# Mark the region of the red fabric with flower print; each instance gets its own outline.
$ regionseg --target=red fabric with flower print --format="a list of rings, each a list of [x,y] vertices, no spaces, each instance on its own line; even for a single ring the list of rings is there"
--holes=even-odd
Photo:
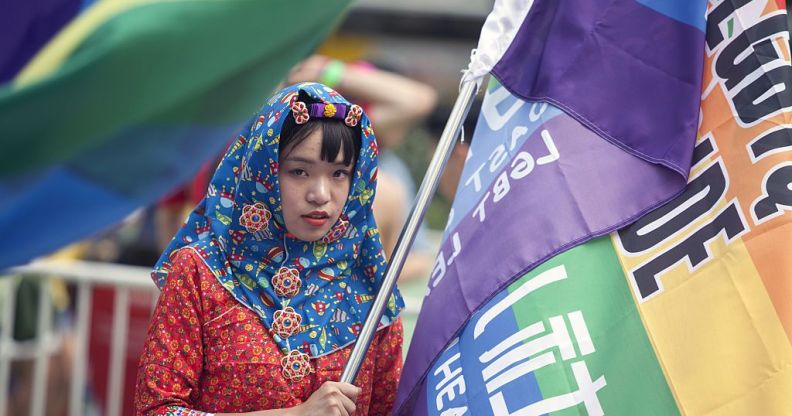
[[[352,346],[310,361],[313,371],[298,381],[287,380],[282,373],[283,354],[279,350],[268,330],[254,313],[236,301],[211,273],[197,254],[188,248],[176,253],[166,284],[162,291],[152,319],[138,371],[135,404],[136,415],[163,415],[177,407],[206,412],[244,412],[292,407],[303,402],[326,381],[339,381]],[[393,325],[379,330],[360,369],[355,384],[363,389],[357,403],[356,415],[388,415],[394,402],[401,369],[402,325],[399,319]]]

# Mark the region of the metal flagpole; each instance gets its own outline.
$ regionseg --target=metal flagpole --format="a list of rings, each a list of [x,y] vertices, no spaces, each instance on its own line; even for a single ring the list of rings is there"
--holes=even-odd
[[[465,81],[462,85],[458,96],[445,127],[438,145],[419,190],[407,221],[400,234],[392,257],[386,269],[383,282],[369,312],[358,339],[355,344],[341,378],[341,382],[353,383],[366,352],[370,344],[391,293],[404,264],[409,249],[412,245],[419,226],[422,221],[454,145],[459,130],[470,108],[477,90],[477,83],[473,81]]]

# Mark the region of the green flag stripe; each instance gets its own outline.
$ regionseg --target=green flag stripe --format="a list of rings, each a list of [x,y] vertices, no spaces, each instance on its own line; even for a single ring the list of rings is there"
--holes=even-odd
[[[579,388],[571,367],[574,362],[584,361],[592,381],[604,376],[605,386],[597,391],[597,397],[606,415],[651,415],[664,416],[680,414],[646,333],[609,237],[605,236],[558,255],[510,285],[509,290],[513,291],[526,281],[554,267],[564,266],[567,278],[541,288],[514,305],[513,310],[519,327],[524,328],[539,321],[544,322],[545,330],[550,331],[549,319],[554,316],[556,323],[563,322],[575,346],[571,357],[565,359],[555,350],[555,363],[538,369],[535,373],[543,398],[550,398],[574,391]],[[580,328],[580,317],[588,330],[593,350],[575,342],[577,330],[585,341],[585,331]],[[575,415],[588,414],[583,403],[575,407],[553,413],[553,415]]]
[[[298,8],[290,1],[229,1],[222,2],[167,2],[144,5],[113,16],[90,33],[63,65],[51,77],[17,90],[7,85],[0,92],[0,135],[5,141],[0,155],[0,177],[22,172],[65,160],[86,148],[98,145],[112,135],[129,127],[173,123],[227,124],[240,121],[254,112],[292,65],[309,54],[324,38],[338,20],[348,2],[303,1]]]

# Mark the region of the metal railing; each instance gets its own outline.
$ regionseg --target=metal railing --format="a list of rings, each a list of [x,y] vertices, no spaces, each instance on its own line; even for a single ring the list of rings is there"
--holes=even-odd
[[[86,412],[87,377],[90,360],[88,356],[92,293],[95,287],[112,287],[115,296],[112,316],[109,365],[107,369],[107,398],[105,406],[99,413],[110,416],[121,416],[124,384],[130,293],[134,291],[142,291],[151,297],[151,308],[152,312],[159,293],[149,276],[150,268],[94,262],[46,260],[5,271],[0,279],[0,290],[2,305],[0,312],[0,416],[6,416],[9,402],[12,361],[34,359],[29,416],[42,416],[46,413],[48,376],[50,358],[56,353],[64,353],[62,338],[52,324],[53,306],[49,290],[51,278],[62,279],[67,285],[75,290],[74,303],[74,326],[68,330],[75,341],[71,359],[71,379],[69,385],[68,412],[69,416],[84,416]],[[13,339],[17,287],[23,279],[35,279],[40,283],[39,298],[36,316],[37,321],[35,338],[29,341],[18,341]],[[63,409],[55,409],[61,413]]]

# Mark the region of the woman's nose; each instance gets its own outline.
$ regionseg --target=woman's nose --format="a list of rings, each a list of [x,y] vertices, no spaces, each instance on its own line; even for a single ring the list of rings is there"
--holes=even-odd
[[[318,205],[323,205],[330,201],[330,190],[329,185],[327,180],[323,178],[316,178],[311,184],[307,197],[308,202]]]

